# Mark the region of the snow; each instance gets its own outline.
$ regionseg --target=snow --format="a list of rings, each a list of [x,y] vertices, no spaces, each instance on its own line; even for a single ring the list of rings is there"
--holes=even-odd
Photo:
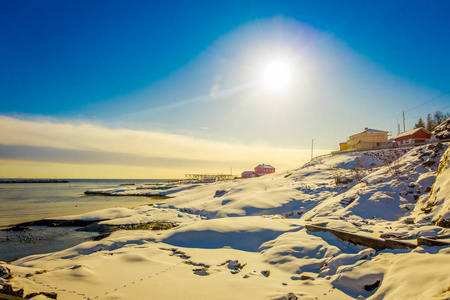
[[[156,222],[171,222],[178,226],[168,230],[155,231],[145,230],[118,230],[103,240],[86,242],[59,252],[26,257],[7,265],[14,277],[10,282],[14,288],[24,288],[26,293],[47,291],[58,292],[58,299],[258,299],[339,299],[446,299],[450,297],[450,247],[419,246],[415,249],[387,250],[380,251],[343,241],[330,232],[311,232],[304,225],[321,223],[327,228],[378,239],[398,238],[414,244],[419,236],[445,236],[450,234],[450,229],[434,224],[439,220],[449,220],[450,199],[450,149],[447,144],[419,146],[411,150],[399,149],[360,152],[317,158],[300,168],[256,178],[204,184],[179,184],[168,189],[151,190],[128,187],[96,191],[115,195],[159,192],[168,193],[173,197],[153,205],[133,208],[112,208],[74,216],[61,217],[60,219],[101,220],[100,224],[117,225]]]

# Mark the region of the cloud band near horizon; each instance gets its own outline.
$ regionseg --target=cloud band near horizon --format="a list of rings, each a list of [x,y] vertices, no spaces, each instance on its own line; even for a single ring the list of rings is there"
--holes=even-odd
[[[245,170],[252,170],[257,163],[270,163],[279,169],[295,168],[307,161],[311,150],[278,148],[265,145],[244,145],[221,142],[168,133],[127,129],[113,129],[89,123],[51,122],[47,120],[24,120],[7,116],[0,116],[0,126],[2,133],[0,144],[0,163],[2,167],[1,177],[36,177],[36,172],[31,172],[33,176],[28,175],[27,166],[39,164],[45,174],[38,177],[63,177],[72,178],[77,177],[92,178],[92,169],[95,168],[96,177],[117,178],[118,174],[124,178],[142,178],[146,174],[145,178],[183,178],[185,173],[228,173],[233,167],[233,173],[238,174]],[[70,169],[77,166],[77,173],[72,175]],[[107,170],[115,167],[114,177]],[[52,176],[52,170],[57,166],[58,171]],[[319,154],[327,151],[318,150],[314,152]],[[81,170],[84,166],[86,173]]]

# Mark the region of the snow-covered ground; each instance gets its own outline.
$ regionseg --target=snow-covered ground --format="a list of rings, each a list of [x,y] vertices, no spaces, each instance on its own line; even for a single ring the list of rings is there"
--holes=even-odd
[[[56,292],[59,299],[355,299],[450,299],[450,246],[432,247],[420,245],[414,249],[387,249],[380,251],[343,241],[330,232],[313,232],[306,229],[305,224],[320,224],[326,227],[377,239],[390,238],[401,239],[415,245],[420,236],[443,237],[438,240],[450,242],[450,204],[450,149],[447,143],[406,149],[385,150],[320,157],[297,169],[256,178],[217,183],[173,187],[169,199],[151,206],[141,206],[133,209],[113,208],[75,216],[63,217],[63,219],[102,220],[100,224],[110,225],[135,224],[159,221],[175,223],[176,227],[165,231],[121,230],[100,241],[87,242],[60,252],[26,257],[10,264],[0,264],[0,268],[9,268],[14,277],[8,281],[15,289],[24,288],[26,294],[33,292]],[[135,187],[121,188],[106,193],[140,193]]]

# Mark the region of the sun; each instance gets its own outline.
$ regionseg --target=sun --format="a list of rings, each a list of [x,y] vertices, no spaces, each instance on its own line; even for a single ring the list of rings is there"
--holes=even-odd
[[[273,91],[282,91],[286,89],[290,84],[292,80],[292,71],[290,66],[286,62],[282,61],[275,61],[268,63],[265,67],[263,71],[262,78],[262,83],[264,87],[268,90]]]

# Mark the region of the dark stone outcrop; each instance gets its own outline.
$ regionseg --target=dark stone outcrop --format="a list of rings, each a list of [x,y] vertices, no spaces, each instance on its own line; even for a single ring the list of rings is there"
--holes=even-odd
[[[436,224],[434,225],[446,228],[450,228],[450,219],[447,219],[442,216],[440,216],[436,222]]]
[[[5,299],[23,299],[24,294],[24,290],[22,288],[15,291],[13,289],[11,285],[7,284],[5,285],[0,285],[0,297],[1,299],[1,295],[13,296]]]
[[[376,281],[375,283],[367,285],[364,285],[364,289],[367,291],[372,291],[379,287],[380,283],[381,283],[380,280]]]
[[[427,167],[432,166],[437,162],[435,160],[429,159],[421,164],[424,166],[429,166]]]
[[[450,242],[443,241],[441,240],[428,237],[420,237],[417,239],[418,245],[435,246],[450,246]]]
[[[28,227],[32,226],[36,226],[59,227],[83,227],[91,225],[105,220],[74,220],[46,219],[42,219],[44,220],[33,221],[21,223],[8,228],[2,230],[13,231],[22,231],[27,229]]]
[[[306,229],[314,232],[323,231],[332,233],[340,239],[356,245],[360,245],[368,247],[373,249],[377,251],[381,251],[387,248],[390,249],[405,249],[418,247],[415,245],[407,242],[391,239],[385,239],[387,240],[377,238],[369,237],[361,235],[350,233],[335,229],[327,228],[322,226],[316,225],[305,225]]]

